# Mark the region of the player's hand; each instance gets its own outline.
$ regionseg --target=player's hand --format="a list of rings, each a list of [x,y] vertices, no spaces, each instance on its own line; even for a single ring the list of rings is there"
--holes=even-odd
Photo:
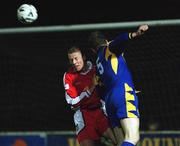
[[[145,25],[140,25],[137,31],[138,35],[140,35],[145,34],[143,33],[149,29],[147,28],[149,28],[147,24],[143,24]]]
[[[145,33],[149,28],[150,27],[146,24],[142,25],[141,24],[136,32],[132,32],[131,35],[132,39],[133,38],[137,37]]]

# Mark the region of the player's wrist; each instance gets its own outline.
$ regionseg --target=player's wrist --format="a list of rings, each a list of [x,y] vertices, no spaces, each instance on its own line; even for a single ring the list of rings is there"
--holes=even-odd
[[[131,39],[132,39],[136,37],[137,36],[138,36],[137,32],[133,32],[129,33],[130,40]]]

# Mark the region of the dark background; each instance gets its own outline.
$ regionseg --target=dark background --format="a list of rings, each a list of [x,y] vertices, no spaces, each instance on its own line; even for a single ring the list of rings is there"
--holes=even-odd
[[[0,35],[0,116],[0,129],[3,131],[37,131],[41,130],[45,131],[54,130],[74,130],[73,116],[73,112],[67,104],[65,100],[63,82],[63,76],[69,65],[67,58],[66,49],[76,44],[87,50],[86,53],[91,56],[88,50],[87,39],[89,32],[87,31],[76,31],[72,32],[35,33],[13,34]],[[151,27],[147,33],[139,39],[129,42],[124,55],[132,73],[136,89],[142,92],[138,94],[139,98],[139,107],[141,115],[141,130],[148,130],[149,123],[152,121],[159,123],[158,130],[179,130],[180,116],[179,106],[180,102],[179,98],[180,82],[179,70],[180,66],[180,26],[161,26],[159,27]],[[131,31],[131,29],[126,30],[116,29],[112,30],[102,30],[110,40],[122,31]]]
[[[64,96],[64,92],[62,80],[63,75],[68,66],[68,62],[65,49],[72,45],[77,44],[87,49],[86,39],[89,33],[88,31],[82,31],[80,32],[63,32],[24,34],[1,34],[0,37],[0,129],[3,131],[16,131],[61,130],[74,130],[72,112],[69,106],[67,106]],[[160,124],[159,130],[179,130],[179,118],[180,114],[179,105],[179,86],[180,81],[179,74],[179,58],[180,38],[179,34],[180,30],[179,26],[163,26],[161,27],[152,27],[144,37],[138,41],[134,41],[128,45],[128,49],[125,54],[129,66],[132,71],[137,89],[142,91],[139,95],[142,126],[141,130],[148,130],[148,121],[154,120]],[[35,26],[64,25],[79,24],[113,22],[136,21],[151,20],[180,19],[179,6],[176,1],[140,1],[136,2],[128,1],[103,1],[99,3],[91,1],[77,2],[79,1],[55,1],[51,0],[27,1],[10,1],[6,0],[1,6],[0,13],[1,19],[0,28],[15,27],[28,27]],[[16,11],[21,3],[32,3],[38,10],[39,17],[36,22],[30,25],[24,25],[17,21]],[[114,30],[104,30],[109,39],[113,39],[118,33],[125,30],[116,29]]]
[[[76,24],[95,23],[111,22],[134,21],[151,20],[168,19],[176,19],[180,18],[179,7],[178,0],[156,0],[134,1],[130,0],[112,1],[73,1],[68,0],[64,1],[60,0],[6,0],[1,4],[0,15],[1,20],[0,27],[22,27],[35,26],[58,25]],[[25,25],[18,22],[16,15],[17,8],[24,3],[28,3],[32,4],[37,8],[39,16],[38,20],[34,23],[30,25]]]

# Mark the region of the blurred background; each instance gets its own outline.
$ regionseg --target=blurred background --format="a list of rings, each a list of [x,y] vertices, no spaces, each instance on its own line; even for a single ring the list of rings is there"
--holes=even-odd
[[[33,4],[37,8],[39,15],[38,21],[30,26],[58,25],[77,24],[96,23],[111,22],[134,21],[150,20],[169,19],[176,19],[180,17],[178,0],[158,0],[136,1],[129,0],[117,1],[98,1],[100,2],[94,1],[68,1],[70,0],[65,1],[53,0],[54,1],[46,0],[5,0],[1,6],[0,12],[1,20],[0,27],[27,27],[31,25],[25,25],[23,25],[17,21],[16,13],[17,9],[21,4],[26,3]]]
[[[75,44],[87,49],[90,59],[92,57],[88,51],[87,38],[89,34],[92,30],[63,31],[28,33],[1,33],[1,30],[8,28],[21,28],[43,26],[41,27],[52,26],[66,26],[78,24],[92,24],[122,22],[128,22],[129,26],[132,22],[155,20],[172,20],[176,19],[177,23],[166,25],[150,25],[149,31],[140,39],[130,42],[125,53],[125,57],[129,66],[132,71],[136,89],[142,91],[138,94],[139,98],[139,104],[141,116],[141,125],[142,139],[149,137],[152,143],[154,138],[159,138],[160,141],[158,145],[162,145],[161,141],[164,137],[168,141],[171,136],[172,143],[176,146],[175,139],[179,138],[180,108],[179,90],[180,78],[179,72],[180,62],[180,31],[179,18],[180,20],[179,6],[175,0],[167,1],[142,1],[135,2],[129,1],[107,2],[103,1],[98,3],[91,1],[87,2],[69,1],[64,2],[60,1],[45,1],[41,0],[37,1],[6,1],[1,5],[0,14],[1,18],[0,27],[0,121],[0,146],[15,146],[20,137],[21,146],[35,146],[45,145],[46,134],[51,133],[48,137],[50,142],[46,145],[55,146],[62,142],[62,138],[65,145],[70,145],[69,141],[74,140],[74,133],[73,112],[65,101],[63,83],[63,75],[69,66],[65,50]],[[37,21],[29,25],[22,24],[17,19],[16,13],[17,9],[23,3],[28,3],[32,4],[37,8],[39,16]],[[114,38],[120,32],[136,30],[137,26],[131,27],[122,27],[111,29],[101,29],[110,40]],[[151,131],[156,131],[151,135],[145,135]],[[148,145],[148,143],[142,141],[141,145]],[[30,139],[24,136],[30,134]],[[38,142],[34,143],[31,141],[36,141],[36,137]],[[78,145],[76,141],[73,145]],[[21,144],[25,141],[26,145]]]

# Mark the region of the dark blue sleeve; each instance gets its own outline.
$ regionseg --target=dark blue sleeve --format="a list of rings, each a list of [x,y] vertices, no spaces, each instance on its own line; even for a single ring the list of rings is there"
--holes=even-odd
[[[129,33],[121,33],[123,34],[119,34],[114,40],[110,42],[109,47],[110,51],[114,52],[115,48],[116,49],[122,49],[123,52],[124,50],[124,41],[125,43],[128,39],[129,41]],[[122,51],[120,50],[118,50],[120,51]]]

